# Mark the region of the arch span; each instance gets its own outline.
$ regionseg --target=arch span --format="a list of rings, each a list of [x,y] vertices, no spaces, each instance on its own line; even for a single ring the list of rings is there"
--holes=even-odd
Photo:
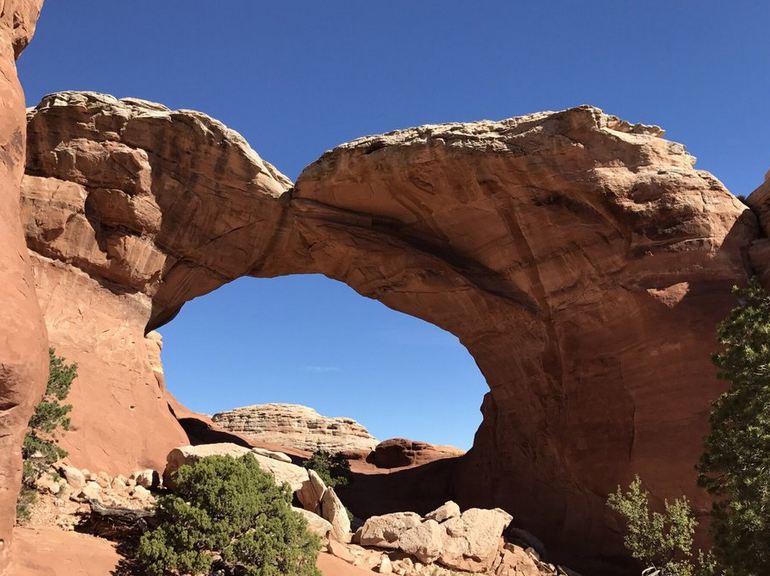
[[[295,185],[262,160],[239,135],[201,113],[169,110],[157,104],[90,93],[62,93],[47,97],[29,115],[28,173],[23,185],[26,230],[52,343],[82,365],[69,446],[82,466],[110,469],[118,462],[157,464],[181,435],[168,410],[159,369],[151,372],[144,332],[170,320],[185,302],[242,275],[265,277],[298,273],[323,273],[397,310],[416,316],[455,334],[473,355],[490,387],[473,448],[453,472],[454,493],[462,505],[504,506],[523,524],[562,551],[592,557],[614,552],[617,540],[605,512],[604,495],[639,472],[658,498],[686,493],[703,510],[706,502],[695,486],[694,465],[705,429],[708,404],[721,390],[709,361],[715,325],[730,305],[729,287],[747,277],[743,251],[757,235],[755,217],[710,174],[693,169],[694,159],[654,127],[630,124],[588,106],[494,122],[425,126],[357,140],[334,149],[306,168]]]

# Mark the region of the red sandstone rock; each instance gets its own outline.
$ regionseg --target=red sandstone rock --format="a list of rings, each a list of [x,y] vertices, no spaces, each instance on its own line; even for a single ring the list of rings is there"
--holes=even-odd
[[[463,455],[466,451],[450,446],[435,445],[428,443],[399,438],[384,441],[377,445],[367,458],[367,461],[380,468],[396,468],[422,465],[437,460],[448,458],[455,458]]]
[[[425,126],[358,140],[329,152],[305,170],[292,190],[290,182],[257,156],[239,136],[205,115],[94,94],[67,93],[48,97],[30,114],[25,213],[28,243],[35,255],[36,281],[53,343],[83,365],[75,397],[75,429],[66,439],[77,465],[88,466],[108,449],[104,470],[128,460],[150,466],[178,440],[179,427],[166,410],[161,389],[147,360],[145,331],[171,319],[185,302],[241,275],[267,276],[322,272],[393,308],[429,321],[457,335],[478,363],[491,388],[482,405],[484,419],[471,451],[458,463],[453,495],[463,507],[501,507],[513,513],[520,525],[545,538],[550,549],[589,557],[618,551],[617,534],[609,530],[604,495],[639,472],[657,498],[687,494],[700,512],[708,506],[692,470],[707,423],[708,405],[723,388],[710,362],[716,324],[731,306],[730,286],[747,278],[743,253],[757,236],[756,218],[711,175],[697,170],[682,146],[662,139],[660,128],[631,125],[589,106],[495,122]]]
[[[47,370],[46,335],[36,296],[19,215],[19,186],[24,169],[25,145],[25,109],[23,93],[16,74],[15,59],[32,37],[43,0],[6,0],[0,4],[0,118],[0,253],[0,406],[0,573],[5,568],[11,543],[15,506],[21,475],[21,442],[34,405],[43,392]]]

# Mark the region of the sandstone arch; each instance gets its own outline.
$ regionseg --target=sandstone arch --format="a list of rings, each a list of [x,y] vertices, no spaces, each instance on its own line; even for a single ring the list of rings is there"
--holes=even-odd
[[[75,430],[65,440],[79,465],[100,469],[160,463],[169,447],[183,440],[180,428],[169,412],[154,341],[145,339],[144,332],[170,319],[185,302],[243,274],[264,277],[296,273],[324,273],[391,307],[433,323],[457,335],[476,360],[490,385],[474,447],[455,472],[455,491],[460,503],[505,506],[525,525],[567,553],[595,557],[615,550],[602,501],[607,492],[639,471],[657,497],[686,493],[703,509],[706,503],[695,487],[693,469],[710,402],[721,389],[709,362],[715,325],[730,306],[729,287],[747,277],[746,249],[758,233],[754,216],[711,175],[697,170],[682,146],[662,139],[659,128],[629,124],[589,106],[494,122],[419,127],[354,141],[328,152],[304,171],[295,185],[256,155],[240,136],[201,113],[169,110],[157,104],[90,93],[63,93],[46,97],[28,117],[29,139],[23,209],[38,291],[53,345],[81,365],[80,385],[73,392]]]

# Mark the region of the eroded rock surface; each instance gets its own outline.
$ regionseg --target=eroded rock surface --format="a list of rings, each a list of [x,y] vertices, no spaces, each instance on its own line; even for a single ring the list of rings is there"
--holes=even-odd
[[[371,436],[366,428],[351,418],[322,416],[312,408],[295,404],[273,403],[241,407],[212,415],[212,420],[224,429],[244,436],[255,443],[264,443],[313,452],[320,449],[334,453],[351,450],[371,450],[378,444],[378,440]]]
[[[43,393],[47,371],[46,335],[39,305],[36,298],[30,265],[25,245],[19,209],[20,184],[24,170],[25,146],[25,99],[17,76],[15,60],[32,37],[43,0],[4,0],[0,5],[0,159],[0,313],[0,443],[0,573],[4,572],[11,543],[16,501],[21,478],[21,442],[34,405]]]
[[[463,507],[499,507],[514,512],[521,526],[547,539],[549,547],[576,558],[616,553],[621,542],[609,526],[604,496],[643,469],[647,486],[657,498],[687,494],[699,511],[708,507],[692,470],[707,426],[707,407],[723,388],[710,363],[715,326],[732,304],[729,286],[747,279],[745,251],[758,234],[754,215],[709,174],[698,170],[682,146],[663,139],[659,128],[629,124],[589,106],[499,121],[425,126],[357,140],[330,151],[305,170],[294,187],[233,132],[204,115],[140,101],[92,94],[65,93],[47,97],[30,115],[25,211],[28,244],[33,252],[38,289],[53,342],[64,356],[82,364],[67,448],[84,461],[126,459],[121,468],[151,467],[181,436],[148,361],[144,332],[172,318],[185,302],[243,274],[265,277],[295,273],[324,273],[393,308],[436,324],[458,336],[474,357],[491,388],[482,405],[484,419],[471,451],[458,463],[453,493]]]
[[[499,558],[504,546],[503,533],[512,520],[511,515],[500,509],[472,509],[437,520],[444,510],[458,508],[454,502],[448,502],[439,509],[432,512],[425,518],[410,512],[403,512],[371,517],[364,524],[357,538],[359,545],[401,551],[422,564],[438,563],[448,568],[465,572],[477,572],[494,573],[493,565]]]

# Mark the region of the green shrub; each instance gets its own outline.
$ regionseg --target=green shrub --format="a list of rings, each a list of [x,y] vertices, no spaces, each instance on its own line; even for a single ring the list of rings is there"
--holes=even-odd
[[[350,480],[350,465],[347,459],[340,453],[332,454],[325,450],[318,450],[312,454],[311,458],[304,462],[304,467],[315,471],[328,487],[339,487],[346,486]]]
[[[136,560],[148,576],[161,576],[167,574],[209,574],[214,569],[241,576],[320,576],[315,564],[319,548],[319,539],[308,531],[305,519],[291,509],[291,494],[287,485],[277,486],[270,475],[260,469],[256,459],[250,454],[238,459],[226,456],[211,456],[191,465],[183,465],[176,472],[174,493],[159,498],[156,509],[158,526],[141,537]]]
[[[664,503],[664,513],[650,511],[649,494],[643,490],[641,481],[637,476],[624,493],[619,486],[617,491],[608,497],[607,504],[614,511],[624,518],[626,526],[625,546],[633,558],[639,561],[645,566],[660,568],[665,576],[709,576],[717,574],[715,562],[711,554],[698,552],[697,559],[693,559],[693,537],[697,522],[693,516],[688,502],[685,497]]]
[[[734,289],[739,302],[719,328],[718,338],[723,350],[712,357],[721,378],[730,382],[731,386],[713,405],[710,422],[710,432],[705,441],[705,449],[699,465],[699,481],[714,497],[712,524],[716,555],[730,576],[752,576],[770,574],[770,297],[754,278],[746,289]]]
[[[28,520],[31,506],[34,502],[36,497],[35,481],[58,460],[64,457],[68,454],[56,444],[55,433],[60,430],[67,430],[70,424],[69,415],[72,405],[60,403],[68,396],[73,381],[77,375],[77,364],[68,365],[63,358],[56,355],[52,347],[49,351],[49,376],[45,393],[29,422],[29,428],[22,445],[23,469],[22,485],[16,508],[17,518],[21,521]]]

